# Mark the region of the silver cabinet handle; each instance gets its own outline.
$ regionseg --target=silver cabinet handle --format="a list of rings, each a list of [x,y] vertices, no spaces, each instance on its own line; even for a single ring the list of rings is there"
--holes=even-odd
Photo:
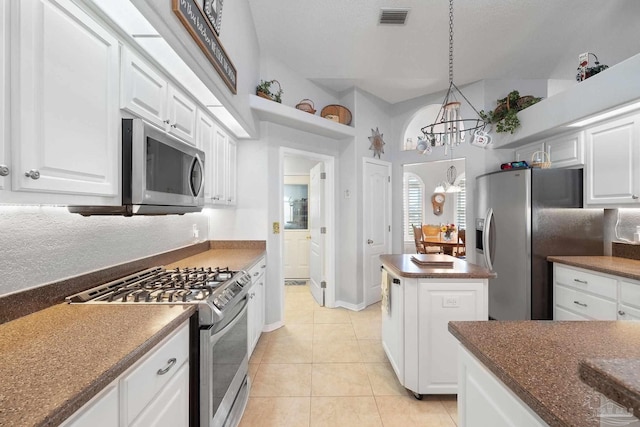
[[[228,198],[227,201],[228,202],[232,202],[232,198]]]
[[[0,176],[8,176],[10,172],[10,170],[8,166],[4,165],[0,165]]]
[[[634,194],[632,195],[632,199],[636,200],[640,198],[638,195]]]
[[[588,284],[588,281],[578,279],[574,279],[574,283],[575,282],[583,284]]]
[[[260,268],[265,269],[266,268],[266,264],[263,264],[263,266],[262,264]]]
[[[160,368],[157,372],[158,375],[163,375],[165,374],[176,364],[177,360],[176,358],[172,358],[167,361],[167,365],[165,368],[161,369]]]
[[[215,196],[211,199],[216,200],[220,200],[220,197],[219,196]]]
[[[40,178],[40,172],[37,170],[33,169],[29,170],[31,171],[25,172],[25,176],[30,178],[34,180],[36,180]]]
[[[619,309],[618,314],[621,316],[625,316],[626,314],[624,311],[620,310]]]
[[[369,239],[367,240],[367,244],[373,244],[374,243],[373,240]]]
[[[262,280],[259,284],[259,286],[263,286],[264,284],[264,283]]]
[[[578,301],[573,301],[575,302],[573,303],[586,308],[587,306],[587,304],[586,303],[582,303]]]
[[[176,124],[172,124],[170,125],[172,128],[176,128],[178,126]]]
[[[259,275],[261,273],[257,272],[256,272],[252,275],[255,277]]]
[[[171,122],[169,121],[171,120],[167,119],[163,121],[165,124],[169,124]]]

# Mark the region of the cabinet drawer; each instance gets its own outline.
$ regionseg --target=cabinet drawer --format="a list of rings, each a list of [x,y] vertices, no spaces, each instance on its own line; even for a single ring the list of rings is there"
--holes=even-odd
[[[264,257],[262,257],[259,261],[254,264],[247,272],[251,275],[252,281],[254,284],[258,282],[261,276],[265,274],[266,268],[266,262]]]
[[[581,315],[598,320],[616,320],[617,316],[616,303],[596,296],[581,292],[572,288],[555,285],[555,302],[556,306],[560,306]]]
[[[640,283],[633,282],[627,281],[620,281],[620,303],[633,306],[640,308]]]
[[[175,332],[158,345],[153,351],[137,363],[121,380],[121,393],[123,416],[127,426],[131,423],[153,398],[169,381],[184,363],[188,361],[189,349],[189,322],[187,321]]]
[[[556,305],[554,308],[554,320],[559,321],[581,321],[590,320],[590,319],[577,314]]]
[[[555,269],[555,283],[567,286],[615,300],[617,296],[617,283],[616,279],[592,273],[577,269],[561,266],[556,264]]]

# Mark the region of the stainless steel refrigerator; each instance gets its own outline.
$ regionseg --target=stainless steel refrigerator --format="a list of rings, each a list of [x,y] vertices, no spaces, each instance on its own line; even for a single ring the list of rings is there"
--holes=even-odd
[[[553,293],[552,266],[546,259],[548,255],[603,255],[603,209],[583,209],[583,169],[521,169],[490,173],[476,178],[475,210],[476,242],[476,262],[484,265],[497,273],[497,278],[489,280],[489,317],[498,320],[553,319]]]

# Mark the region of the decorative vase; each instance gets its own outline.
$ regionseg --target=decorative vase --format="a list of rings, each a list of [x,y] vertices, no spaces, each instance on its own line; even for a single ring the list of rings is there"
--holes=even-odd
[[[446,231],[445,233],[444,231],[444,235],[443,237],[445,241],[450,241],[451,239],[451,231]]]

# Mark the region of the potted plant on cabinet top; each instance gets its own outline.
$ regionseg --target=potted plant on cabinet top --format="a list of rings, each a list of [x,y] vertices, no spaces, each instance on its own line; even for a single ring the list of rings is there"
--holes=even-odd
[[[267,81],[261,80],[259,85],[257,85],[256,90],[256,94],[261,97],[280,103],[282,102],[281,95],[282,97],[283,91],[279,82],[276,80]],[[271,84],[277,84],[277,91],[271,92]]]
[[[542,98],[531,96],[525,96],[521,97],[518,91],[514,90],[504,98],[497,100],[497,105],[496,109],[487,113],[483,109],[479,113],[481,118],[488,123],[496,124],[496,132],[500,133],[504,133],[508,132],[513,134],[520,123],[516,113],[540,101]]]

